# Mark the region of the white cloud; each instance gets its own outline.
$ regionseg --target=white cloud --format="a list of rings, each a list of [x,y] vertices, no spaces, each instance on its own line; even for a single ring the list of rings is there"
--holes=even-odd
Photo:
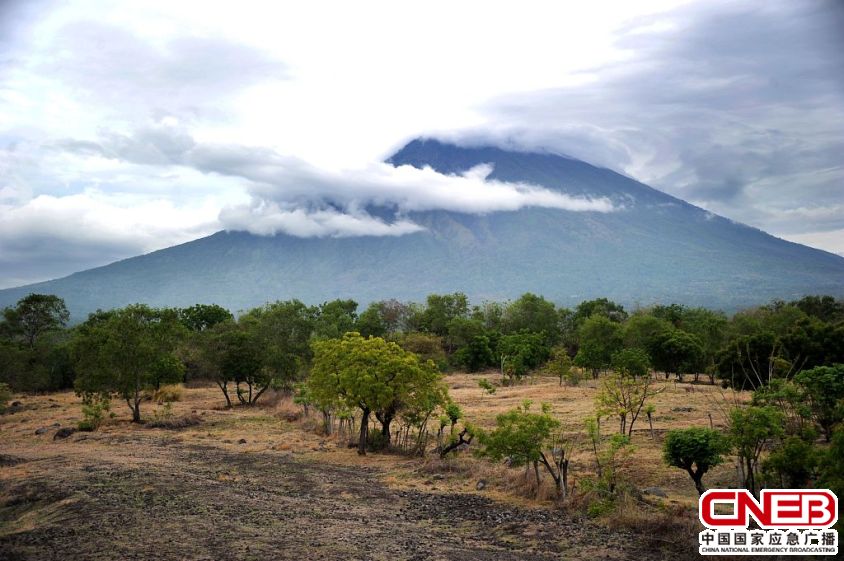
[[[153,248],[184,240],[216,225],[301,235],[397,235],[414,231],[411,213],[433,207],[479,213],[538,206],[591,211],[609,211],[611,201],[579,199],[529,186],[486,181],[480,169],[465,177],[443,177],[429,170],[393,169],[377,162],[408,138],[480,131],[474,136],[504,144],[549,148],[619,170],[730,217],[781,234],[802,235],[830,249],[836,243],[815,232],[841,229],[835,215],[788,211],[841,205],[842,41],[824,35],[835,23],[833,3],[768,2],[762,7],[731,3],[676,0],[604,1],[576,4],[526,1],[517,7],[478,2],[431,2],[417,9],[391,2],[358,3],[317,1],[295,6],[246,0],[234,5],[201,2],[89,0],[60,4],[23,1],[3,3],[0,21],[0,206],[4,238],[0,240],[0,285],[60,275]],[[398,214],[390,220],[367,214],[368,204],[393,204]],[[62,217],[78,231],[46,224]],[[133,228],[111,223],[115,215]],[[75,210],[59,215],[56,206]]]
[[[543,207],[579,212],[611,212],[617,209],[608,198],[578,197],[523,183],[510,183],[488,179],[493,170],[492,165],[479,165],[461,175],[445,175],[428,168],[419,169],[411,166],[395,166],[379,162],[360,169],[328,169],[315,166],[295,157],[282,155],[269,148],[199,143],[177,125],[161,123],[138,130],[127,136],[106,131],[100,141],[63,141],[60,146],[70,151],[134,164],[177,166],[205,173],[245,180],[251,203],[227,207],[221,214],[222,225],[230,229],[239,229],[262,235],[285,233],[302,237],[318,236],[399,235],[422,229],[403,216],[408,213],[431,210],[446,210],[464,213],[483,213],[518,210],[527,207]],[[371,216],[365,210],[372,206],[394,210],[399,219],[392,224]]]
[[[299,237],[343,237],[366,236],[398,236],[423,231],[422,227],[409,220],[402,219],[389,223],[364,213],[341,212],[333,209],[307,210],[299,208],[287,209],[280,207],[278,203],[265,201],[256,201],[251,205],[224,208],[220,215],[221,220],[227,229],[245,231],[260,235],[272,235],[283,233]]]

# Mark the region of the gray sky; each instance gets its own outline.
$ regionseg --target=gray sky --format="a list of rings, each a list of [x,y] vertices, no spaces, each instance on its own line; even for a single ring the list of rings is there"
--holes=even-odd
[[[791,240],[844,254],[844,3],[836,1],[697,2],[673,0],[573,3],[425,2],[414,8],[394,3],[309,2],[304,6],[267,11],[266,2],[211,3],[79,1],[63,2],[0,2],[0,287],[47,279],[201,237],[223,228],[309,236],[401,235],[419,229],[407,219],[387,224],[365,212],[370,203],[388,203],[406,211],[436,208],[473,212],[509,211],[531,205],[602,213],[616,210],[608,200],[570,197],[531,186],[487,181],[489,169],[479,168],[463,177],[446,177],[428,170],[394,169],[379,162],[407,139],[422,135],[559,152],[614,169],[712,211]]]

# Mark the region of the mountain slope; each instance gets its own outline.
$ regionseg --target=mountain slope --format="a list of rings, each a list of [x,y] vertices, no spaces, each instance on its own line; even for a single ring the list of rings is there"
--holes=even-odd
[[[221,232],[202,239],[47,282],[0,291],[0,306],[10,304],[31,291],[54,293],[64,297],[76,319],[97,308],[106,308],[140,301],[156,305],[187,305],[198,302],[217,302],[237,311],[276,299],[298,298],[310,303],[348,296],[362,303],[384,298],[421,300],[430,292],[464,291],[476,300],[513,298],[528,290],[543,295],[565,306],[590,297],[607,296],[630,305],[672,301],[730,309],[768,301],[773,298],[789,299],[816,292],[844,296],[844,257],[775,238],[763,232],[717,216],[612,171],[556,155],[514,152],[491,147],[465,148],[430,140],[415,140],[389,159],[395,165],[429,166],[443,173],[459,173],[484,162],[495,165],[490,178],[538,184],[575,195],[606,196],[623,209],[612,213],[577,212],[540,208],[476,215],[439,211],[414,213],[409,216],[427,230],[399,237],[317,238],[261,237],[239,232]]]

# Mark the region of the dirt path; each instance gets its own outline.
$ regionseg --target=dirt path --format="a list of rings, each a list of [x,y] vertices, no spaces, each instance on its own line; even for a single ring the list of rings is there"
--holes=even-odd
[[[0,558],[6,561],[43,559],[154,560],[338,559],[405,560],[442,559],[466,560],[657,559],[663,556],[641,546],[634,536],[571,520],[549,509],[523,509],[471,494],[447,494],[396,490],[384,486],[379,471],[304,460],[291,454],[235,451],[186,443],[154,431],[144,434],[102,436],[95,446],[78,435],[49,447],[48,453],[0,457]]]

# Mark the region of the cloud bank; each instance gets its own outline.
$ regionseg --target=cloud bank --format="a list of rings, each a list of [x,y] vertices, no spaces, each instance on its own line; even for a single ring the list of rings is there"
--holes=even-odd
[[[304,236],[403,235],[420,231],[412,213],[433,208],[479,213],[539,206],[603,213],[619,206],[612,201],[569,198],[531,186],[495,183],[482,167],[463,177],[440,176],[428,170],[393,169],[378,163],[400,139],[422,136],[562,153],[614,169],[719,214],[787,238],[844,254],[844,34],[844,4],[820,0],[763,2],[651,0],[623,3],[554,4],[530,1],[518,10],[434,1],[409,19],[398,5],[304,4],[295,7],[245,0],[236,6],[198,2],[95,0],[68,3],[15,0],[0,3],[0,287],[43,280],[189,240],[225,228]],[[389,218],[370,209],[380,203],[393,210]]]
[[[625,60],[584,70],[582,84],[495,97],[485,105],[487,120],[474,131],[455,131],[451,138],[466,143],[493,143],[531,149],[550,149],[614,169],[706,209],[797,241],[830,240],[826,233],[844,229],[844,39],[844,3],[827,1],[773,2],[756,3],[705,2],[691,4],[668,13],[632,20],[617,33],[616,45],[626,53]],[[820,245],[844,254],[843,236],[837,243]]]
[[[267,148],[197,143],[185,130],[166,123],[140,129],[129,135],[106,133],[100,141],[63,140],[57,144],[58,148],[81,154],[143,165],[179,166],[205,173],[244,180],[251,199],[249,203],[225,207],[220,214],[221,227],[246,231],[260,235],[288,234],[301,237],[401,235],[421,231],[421,227],[407,217],[408,213],[435,210],[444,210],[472,214],[519,210],[526,207],[542,207],[578,212],[611,212],[617,209],[608,198],[577,197],[529,184],[504,182],[488,179],[494,168],[481,164],[461,175],[444,175],[431,169],[375,163],[359,169],[335,170],[317,167],[295,157],[285,156]],[[395,213],[396,220],[388,223],[366,211],[371,207],[387,208]]]

